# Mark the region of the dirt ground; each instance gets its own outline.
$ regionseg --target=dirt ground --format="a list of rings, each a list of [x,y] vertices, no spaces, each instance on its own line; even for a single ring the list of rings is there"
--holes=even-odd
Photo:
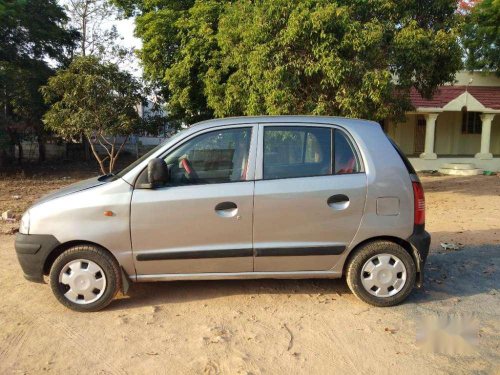
[[[416,290],[404,305],[384,309],[371,307],[360,302],[349,292],[344,280],[274,280],[152,283],[132,285],[129,296],[117,299],[105,311],[83,315],[66,309],[56,301],[47,285],[28,283],[23,277],[15,256],[12,231],[19,223],[0,223],[0,283],[3,291],[0,300],[0,374],[76,373],[80,374],[177,374],[183,373],[222,374],[320,374],[339,373],[382,374],[500,374],[500,177],[457,177],[423,176],[427,205],[427,229],[433,234],[432,251],[428,262],[424,289]],[[92,174],[91,170],[56,172],[61,168],[37,174],[0,176],[0,212],[10,209],[18,216],[37,198],[47,192]],[[479,324],[473,334],[474,342],[462,350],[447,353],[428,351],[416,341],[418,320],[430,316],[457,319],[470,316]],[[453,242],[461,247],[458,251],[442,250],[440,242]]]

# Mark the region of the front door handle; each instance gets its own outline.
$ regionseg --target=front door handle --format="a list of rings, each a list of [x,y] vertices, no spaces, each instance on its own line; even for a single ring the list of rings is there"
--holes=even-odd
[[[335,194],[337,195],[330,196],[327,201],[328,206],[336,210],[341,210],[345,209],[349,206],[350,202],[349,198],[347,195],[341,194]]]
[[[226,201],[227,202],[222,202],[217,204],[215,207],[215,211],[219,216],[224,217],[233,217],[237,214],[238,210],[237,206],[234,202],[230,202]]]

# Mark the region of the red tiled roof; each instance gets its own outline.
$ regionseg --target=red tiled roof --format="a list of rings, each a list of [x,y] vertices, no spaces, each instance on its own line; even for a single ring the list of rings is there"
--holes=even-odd
[[[410,93],[410,98],[412,103],[415,108],[422,107],[430,107],[441,108],[462,94],[467,90],[471,95],[487,108],[500,109],[500,87],[480,86],[469,86],[468,90],[465,86],[441,86],[433,97],[432,99],[424,99],[413,87]]]

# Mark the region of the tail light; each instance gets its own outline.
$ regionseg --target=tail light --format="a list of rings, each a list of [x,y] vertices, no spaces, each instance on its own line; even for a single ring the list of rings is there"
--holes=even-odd
[[[425,201],[423,188],[420,182],[412,182],[414,195],[414,225],[423,225],[425,222]]]

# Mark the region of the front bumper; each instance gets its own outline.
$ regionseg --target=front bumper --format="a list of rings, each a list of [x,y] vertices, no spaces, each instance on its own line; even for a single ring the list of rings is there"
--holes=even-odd
[[[417,286],[420,287],[423,285],[424,273],[424,268],[425,264],[429,251],[431,241],[431,237],[429,233],[425,230],[423,226],[416,226],[412,235],[408,238],[408,242],[411,244],[414,254],[414,258],[416,259],[417,273],[418,271],[417,280]]]
[[[60,244],[54,236],[50,235],[45,235],[33,234],[29,235],[25,234],[17,233],[15,243],[15,247],[18,259],[26,279],[30,281],[43,283],[44,265],[50,253]]]

